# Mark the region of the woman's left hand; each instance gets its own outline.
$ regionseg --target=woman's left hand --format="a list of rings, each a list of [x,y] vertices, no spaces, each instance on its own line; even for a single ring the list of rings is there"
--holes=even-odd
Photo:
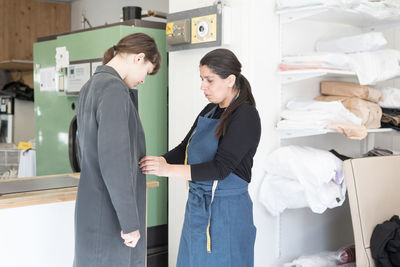
[[[159,176],[168,176],[168,171],[169,165],[166,161],[164,157],[152,156],[144,156],[139,162],[139,167],[140,167],[143,174],[151,174]]]

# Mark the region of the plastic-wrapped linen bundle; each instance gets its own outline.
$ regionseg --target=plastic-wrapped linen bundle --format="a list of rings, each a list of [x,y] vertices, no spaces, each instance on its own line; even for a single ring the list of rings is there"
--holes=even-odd
[[[358,77],[359,81],[361,85],[369,85],[374,84],[378,82],[388,80],[400,75],[400,51],[391,49],[386,49],[373,52],[366,52],[350,54],[348,55],[350,59],[349,63],[351,67],[356,73]]]
[[[322,213],[328,208],[333,208],[342,205],[345,199],[346,187],[342,167],[342,161],[335,156],[330,152],[309,147],[293,146],[286,146],[278,149],[271,153],[267,158],[265,167],[266,173],[264,180],[260,189],[260,201],[268,210],[272,215],[276,216],[284,210],[288,208],[295,208],[310,207],[313,212],[318,213]]]
[[[338,38],[326,40],[321,40],[316,43],[316,51],[321,52],[347,53],[351,53],[371,51],[375,51],[383,48],[387,46],[387,41],[381,32],[370,32],[368,33]]]

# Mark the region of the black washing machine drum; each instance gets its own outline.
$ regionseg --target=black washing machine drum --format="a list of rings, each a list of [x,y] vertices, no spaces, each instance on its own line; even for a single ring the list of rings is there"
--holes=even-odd
[[[74,116],[70,124],[69,131],[69,158],[71,167],[73,172],[80,172],[79,151],[78,133],[77,124],[77,120],[76,116]]]

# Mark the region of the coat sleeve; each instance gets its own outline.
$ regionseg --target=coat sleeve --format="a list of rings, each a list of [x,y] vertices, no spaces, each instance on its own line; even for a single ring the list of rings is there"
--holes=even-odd
[[[129,130],[129,124],[128,126],[130,107],[130,98],[126,91],[119,88],[109,88],[103,96],[99,103],[96,116],[98,124],[98,150],[100,170],[105,184],[118,218],[121,228],[126,234],[139,229],[139,220],[136,196],[136,178],[138,164],[134,164],[139,161],[131,156],[137,154],[130,152],[136,148],[131,146],[130,139],[135,138]]]

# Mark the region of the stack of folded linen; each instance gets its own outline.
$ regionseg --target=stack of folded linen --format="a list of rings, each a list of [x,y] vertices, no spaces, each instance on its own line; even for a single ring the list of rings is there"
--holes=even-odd
[[[303,55],[295,55],[283,57],[282,62],[279,66],[279,70],[282,72],[286,71],[318,69],[323,70],[355,71],[361,85],[374,84],[378,82],[394,78],[400,75],[400,51],[392,49],[385,49],[387,41],[381,32],[371,32],[367,33],[327,40],[319,40],[316,44],[316,52],[312,53],[307,53]]]
[[[347,58],[348,67],[357,73],[360,84],[364,85],[371,84],[393,78],[400,75],[400,67],[399,63],[400,57],[400,51],[391,49],[385,49],[387,41],[382,32],[370,32],[366,33],[325,40],[320,40],[316,42],[316,51],[320,53],[344,53]]]
[[[287,107],[288,108],[280,113],[282,120],[278,121],[277,128],[280,130],[317,130],[332,129],[340,131],[349,138],[356,139],[363,139],[367,134],[365,126],[362,126],[362,119],[359,118],[347,109],[345,107],[340,101],[333,101],[329,102],[310,100],[293,100],[288,102]]]
[[[382,108],[383,112],[382,119],[381,118],[382,127],[388,128],[392,128],[396,130],[400,131],[400,89],[396,88],[387,87],[382,89],[382,101],[379,102],[379,104]]]
[[[293,146],[279,147],[267,157],[265,168],[266,173],[260,191],[260,201],[268,210],[274,216],[279,215],[284,209],[310,207],[313,212],[318,213],[322,213],[328,208],[333,208],[342,205],[345,199],[346,186],[343,173],[342,165],[342,161],[330,152],[309,147]]]
[[[381,127],[382,108],[377,104],[381,99],[381,90],[361,85],[355,83],[345,82],[321,82],[321,93],[323,96],[316,97],[315,100],[322,101],[341,101],[344,106],[358,117],[362,119],[362,125],[369,129],[376,129]]]
[[[320,53],[307,53],[302,55],[290,56],[286,56],[282,58],[282,62],[279,66],[279,69],[282,73],[283,71],[304,70],[331,70],[348,71],[352,71],[350,65],[348,56],[340,53],[328,53],[322,52]]]

